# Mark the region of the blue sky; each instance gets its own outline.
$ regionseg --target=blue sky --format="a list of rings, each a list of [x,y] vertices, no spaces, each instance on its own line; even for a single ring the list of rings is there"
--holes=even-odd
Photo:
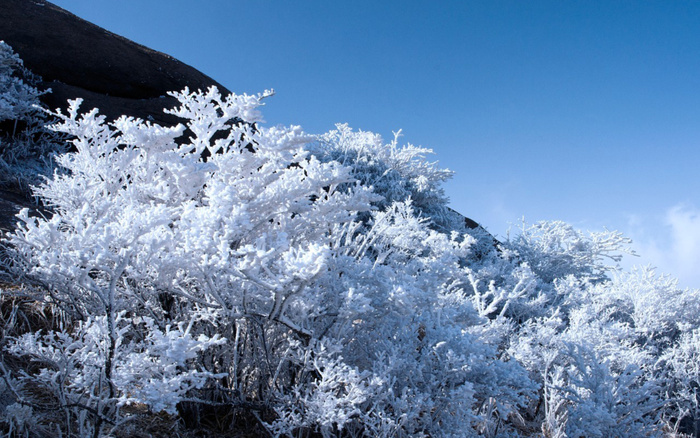
[[[272,87],[277,93],[263,110],[268,124],[298,124],[310,133],[323,133],[341,122],[391,138],[392,131],[403,129],[404,141],[432,148],[441,164],[457,173],[446,187],[453,208],[479,222],[496,236],[504,236],[511,222],[562,219],[584,230],[616,229],[633,238],[640,257],[630,261],[639,264],[650,263],[679,278],[683,286],[700,287],[700,177],[700,3],[681,1],[585,1],[354,1],[177,0],[61,0],[54,3],[113,32],[170,55],[202,71],[235,92],[257,93]]]

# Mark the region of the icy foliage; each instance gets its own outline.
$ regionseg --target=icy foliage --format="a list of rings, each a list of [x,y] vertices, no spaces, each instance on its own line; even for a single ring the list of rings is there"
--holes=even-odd
[[[53,166],[52,154],[63,149],[62,145],[56,135],[44,129],[46,118],[40,108],[39,96],[51,90],[42,92],[36,88],[37,78],[25,68],[21,59],[6,42],[0,41],[0,185],[15,184],[25,188],[28,184],[40,181],[39,175],[49,175]]]
[[[450,178],[453,172],[440,168],[436,162],[430,162],[425,159],[426,155],[433,154],[432,150],[410,144],[399,146],[400,132],[394,133],[394,139],[386,145],[381,136],[370,132],[354,131],[346,124],[337,124],[336,129],[318,137],[318,145],[312,145],[312,151],[322,160],[337,161],[350,167],[353,177],[360,181],[362,185],[372,187],[375,192],[381,194],[383,198],[377,204],[381,209],[390,205],[394,202],[412,199],[414,207],[425,216],[435,220],[442,219],[445,214],[447,200],[440,183]]]
[[[604,265],[605,260],[617,264],[621,259],[621,252],[632,252],[628,248],[631,241],[618,232],[590,232],[587,237],[582,231],[574,229],[571,225],[558,221],[551,222],[539,222],[533,225],[522,224],[522,228],[515,238],[507,243],[508,248],[516,252],[522,260],[526,262],[543,281],[550,282],[557,278],[564,278],[570,275],[591,280],[598,280],[603,279],[606,273],[616,265]]]
[[[42,94],[26,80],[32,81],[31,73],[24,69],[23,62],[10,46],[3,41],[0,41],[0,121],[8,120],[27,121],[34,117],[37,111],[34,106],[38,101],[38,97]]]
[[[272,436],[463,437],[635,437],[698,432],[700,291],[680,290],[674,281],[647,268],[622,274],[615,266],[629,242],[617,232],[583,233],[559,221],[525,225],[515,237],[501,243],[484,238],[483,230],[467,230],[447,207],[441,184],[450,173],[425,160],[426,149],[384,142],[375,134],[353,131],[345,125],[320,137],[306,135],[297,127],[260,127],[262,101],[271,94],[222,96],[214,89],[172,93],[181,103],[169,112],[182,118],[184,124],[167,128],[125,116],[109,122],[95,110],[82,112],[76,100],[51,128],[70,137],[72,151],[58,156],[59,171],[35,190],[54,213],[49,217],[33,217],[23,210],[17,230],[5,236],[6,255],[43,301],[61,312],[60,325],[13,337],[3,353],[32,364],[25,371],[2,365],[3,383],[15,398],[3,411],[2,429],[29,435],[37,430],[29,415],[49,421],[57,434],[68,436],[128,436],[129,424],[152,413],[185,418],[196,405],[229,410],[232,417],[244,413]]]
[[[185,119],[185,125],[167,129],[125,116],[109,124],[95,109],[80,115],[77,100],[52,128],[71,136],[74,151],[58,157],[63,170],[36,191],[54,211],[52,218],[33,218],[22,212],[20,228],[8,237],[14,258],[28,276],[46,287],[48,301],[60,306],[78,324],[69,332],[26,335],[15,342],[10,351],[53,365],[28,378],[79,411],[69,397],[83,399],[77,418],[89,418],[99,430],[127,415],[121,406],[138,402],[173,414],[178,401],[216,392],[232,405],[255,402],[273,408],[279,416],[268,424],[271,431],[292,436],[305,427],[326,435],[350,428],[377,436],[429,434],[438,436],[446,430],[471,430],[516,411],[535,390],[520,365],[500,360],[498,350],[464,329],[484,324],[461,289],[462,261],[474,239],[467,235],[438,233],[416,214],[410,199],[393,202],[379,211],[371,208],[381,198],[353,178],[352,169],[332,160],[320,161],[303,147],[309,139],[297,128],[262,128],[255,125],[262,96],[222,96],[214,90],[174,93],[182,105],[171,112]],[[68,378],[87,359],[91,373]],[[478,406],[488,401],[494,406],[485,417]],[[358,211],[369,215],[365,225],[355,221]],[[177,143],[186,126],[193,136]]]

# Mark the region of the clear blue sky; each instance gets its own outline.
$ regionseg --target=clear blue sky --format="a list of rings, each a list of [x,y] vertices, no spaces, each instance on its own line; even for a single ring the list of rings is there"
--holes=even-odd
[[[324,133],[340,121],[390,138],[393,130],[403,129],[403,140],[434,149],[436,160],[457,173],[446,187],[453,207],[501,237],[522,215],[528,221],[561,219],[583,229],[617,229],[632,237],[643,257],[632,262],[654,264],[680,278],[683,285],[700,287],[700,151],[700,3],[681,1],[392,1],[138,0],[61,0],[54,3],[113,32],[173,56],[211,76],[234,92],[256,93],[271,87],[278,92],[263,111],[268,124],[298,124],[311,133]]]

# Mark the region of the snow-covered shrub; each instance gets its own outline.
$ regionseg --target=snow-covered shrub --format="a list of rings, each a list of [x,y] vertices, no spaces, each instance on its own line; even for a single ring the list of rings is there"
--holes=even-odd
[[[529,226],[523,222],[521,230],[515,238],[506,242],[506,246],[517,254],[544,282],[550,282],[557,278],[564,278],[570,275],[595,281],[604,279],[606,272],[617,265],[605,265],[605,260],[616,264],[621,260],[622,252],[632,253],[627,247],[631,241],[618,232],[589,232],[588,236],[570,225],[560,221],[542,221]]]
[[[639,368],[630,366],[618,372],[611,370],[609,363],[589,346],[582,344],[564,344],[554,362],[545,371],[544,377],[548,395],[546,410],[552,409],[554,412],[545,412],[546,424],[554,436],[565,430],[568,437],[612,437],[629,438],[647,436],[662,436],[661,431],[656,422],[660,403],[654,381],[643,380]]]
[[[325,269],[328,252],[327,229],[351,220],[354,209],[366,209],[370,196],[360,189],[357,194],[335,193],[331,187],[350,181],[346,170],[335,164],[322,164],[307,155],[300,146],[304,139],[296,129],[255,129],[249,124],[230,124],[238,118],[255,123],[260,96],[233,96],[223,99],[214,88],[207,93],[177,93],[183,105],[172,112],[188,120],[188,128],[195,134],[189,143],[176,144],[185,127],[164,128],[122,116],[109,126],[96,110],[78,116],[79,101],[72,102],[68,115],[56,114],[62,121],[53,128],[75,137],[72,141],[75,152],[64,154],[57,161],[66,170],[36,190],[55,211],[51,219],[28,218],[26,211],[19,215],[23,222],[9,239],[26,274],[45,285],[51,301],[96,332],[90,353],[72,355],[77,362],[94,361],[97,376],[88,380],[103,391],[95,394],[91,386],[85,386],[105,412],[91,412],[98,428],[104,417],[116,417],[118,404],[134,398],[154,409],[172,410],[180,397],[183,383],[191,374],[180,362],[170,365],[154,342],[169,325],[179,327],[206,309],[208,317],[197,321],[198,340],[217,339],[217,328],[237,331],[235,340],[246,344],[250,339],[240,335],[241,320],[250,319],[254,338],[260,335],[256,320],[269,321],[261,327],[276,343],[291,330],[301,336],[308,336],[309,330],[290,317],[292,303],[303,296],[306,286]],[[256,356],[266,345],[254,345],[253,358],[232,356],[232,362],[216,360],[218,368],[233,372],[233,387],[237,386],[236,378],[248,380],[240,366],[266,369],[265,359]],[[150,370],[161,376],[152,390],[147,375],[139,374],[138,391],[131,395],[117,385],[119,369]],[[69,334],[55,334],[36,340],[40,346],[54,339],[64,348],[75,343]],[[24,342],[18,342],[14,353],[37,354]],[[125,317],[151,321],[132,328]],[[229,131],[226,137],[212,141],[213,134],[223,128]],[[211,155],[207,161],[201,158],[206,149]],[[67,391],[61,384],[51,392]],[[253,359],[253,364],[238,363],[243,360]],[[127,334],[134,342],[122,341]],[[164,378],[168,371],[177,376]]]
[[[368,232],[356,236],[355,242],[347,247],[347,254],[358,259],[334,285],[339,288],[363,292],[362,313],[355,311],[350,318],[330,328],[328,334],[344,342],[343,356],[372,370],[381,385],[382,397],[373,399],[372,418],[365,413],[362,423],[370,428],[369,436],[415,436],[423,433],[434,436],[469,435],[486,428],[507,428],[504,421],[523,404],[535,388],[518,364],[499,360],[499,353],[495,346],[485,343],[467,329],[473,328],[477,333],[484,322],[474,309],[464,291],[462,280],[465,272],[461,262],[469,253],[473,238],[455,233],[448,235],[432,230],[423,219],[416,217],[410,202],[395,204],[383,212],[373,213]]]
[[[547,436],[587,437],[591,436],[608,437],[661,436],[663,427],[659,420],[663,403],[661,399],[662,382],[654,376],[644,363],[641,367],[635,363],[643,354],[619,336],[607,338],[616,333],[614,324],[596,324],[584,330],[577,321],[568,326],[558,315],[529,322],[512,340],[509,353],[529,370],[542,385],[540,399],[537,403],[538,418]]]
[[[674,403],[674,409],[667,409],[667,415],[670,421],[674,423],[676,429],[680,427],[682,422],[690,422],[690,426],[685,426],[686,432],[692,433],[697,437],[700,433],[700,328],[696,328],[682,334],[672,348],[665,352],[661,360],[669,365],[669,379],[666,383],[666,394]]]
[[[20,122],[27,122],[33,119],[39,111],[34,107],[38,102],[38,98],[42,93],[35,88],[32,84],[35,80],[29,71],[23,67],[23,63],[19,56],[15,53],[11,47],[3,41],[0,41],[0,121],[12,120],[14,125]]]
[[[194,338],[191,334],[191,325],[174,327],[168,325],[162,331],[146,317],[143,322],[146,340],[129,340],[142,334],[134,330],[136,322],[121,312],[110,321],[107,315],[88,317],[70,330],[54,331],[44,335],[39,332],[25,334],[10,344],[8,351],[37,363],[41,370],[38,374],[19,376],[15,390],[26,395],[40,389],[54,398],[51,403],[66,409],[65,423],[84,431],[78,435],[90,435],[104,423],[115,425],[121,407],[143,403],[156,411],[176,413],[176,405],[191,388],[201,388],[212,373],[197,370],[191,363],[198,353],[223,341],[217,337],[208,337],[202,334]],[[31,396],[23,398],[24,406],[31,406],[37,402]],[[56,409],[43,400],[43,409]],[[116,336],[110,334],[110,322],[114,331]]]
[[[57,136],[44,128],[46,117],[40,107],[39,97],[50,90],[40,91],[36,88],[37,78],[25,68],[21,59],[8,44],[0,40],[0,185],[14,184],[26,189],[27,185],[40,181],[39,175],[49,175],[53,166],[52,154],[63,149]]]
[[[698,383],[686,373],[688,359],[692,364],[693,334],[700,326],[700,290],[679,289],[676,280],[664,275],[657,275],[652,268],[635,268],[630,273],[616,273],[608,282],[596,284],[581,291],[578,307],[570,312],[570,324],[562,336],[572,341],[586,342],[594,348],[599,356],[609,363],[613,374],[631,366],[639,370],[641,380],[657,386],[656,394],[667,402],[659,411],[664,421],[672,430],[681,427],[686,432],[697,433],[694,426],[688,429],[687,422],[695,422],[699,418],[693,388]]]
[[[686,373],[688,357],[692,357],[692,334],[700,321],[700,291],[679,289],[675,280],[663,275],[659,276],[650,268],[637,268],[628,273],[612,272],[609,279],[601,280],[599,275],[561,278],[555,279],[553,289],[544,284],[539,287],[554,293],[554,300],[543,307],[543,312],[518,325],[510,337],[508,352],[531,372],[544,386],[540,402],[545,404],[544,423],[552,436],[569,431],[566,436],[642,436],[660,435],[662,431],[682,429],[686,432],[695,433],[693,429],[680,424],[698,418],[692,380]],[[627,432],[610,429],[611,425],[625,425]]]
[[[430,149],[409,144],[399,146],[400,131],[395,133],[391,142],[386,143],[380,135],[364,131],[354,131],[346,124],[337,124],[336,129],[315,137],[315,141],[309,145],[310,151],[322,161],[337,161],[350,169],[352,177],[364,186],[371,187],[376,194],[380,195],[373,203],[373,207],[383,210],[395,203],[410,202],[414,212],[432,228],[448,234],[455,231],[461,234],[468,234],[474,238],[468,259],[479,259],[487,257],[495,250],[495,239],[487,231],[480,227],[472,228],[466,224],[465,217],[448,207],[448,200],[442,187],[442,183],[452,177],[453,171],[439,167],[438,162],[427,161],[427,156],[434,152]],[[366,214],[360,214],[359,219],[365,221],[370,217]]]
[[[467,234],[438,232],[415,209],[412,199],[387,202],[358,181],[353,169],[329,159],[319,160],[304,147],[310,139],[297,128],[260,128],[258,107],[267,95],[222,97],[216,90],[174,93],[182,106],[171,111],[186,123],[169,129],[124,116],[108,124],[96,109],[81,115],[77,100],[52,128],[71,137],[73,151],[57,157],[63,169],[35,190],[54,211],[52,218],[32,218],[22,211],[18,230],[8,236],[11,256],[27,276],[46,291],[45,299],[63,309],[73,322],[66,329],[21,337],[11,347],[12,354],[39,359],[40,372],[22,376],[21,384],[39,386],[70,412],[64,427],[79,423],[84,431],[115,429],[136,414],[128,406],[139,403],[155,411],[175,412],[181,399],[258,410],[272,433],[293,436],[314,430],[326,436],[343,433],[377,436],[467,436],[509,430],[508,421],[536,389],[517,362],[501,360],[497,346],[478,339],[483,322],[465,293],[463,277],[473,238]],[[399,154],[395,152],[395,171],[409,172],[411,164],[400,165]],[[430,165],[424,170],[429,180],[440,173]],[[439,194],[435,181],[425,186]],[[91,371],[76,377],[82,366]],[[180,138],[187,127],[192,137]]]
[[[395,202],[401,202],[411,199],[413,205],[419,214],[437,222],[443,222],[447,213],[447,199],[440,184],[450,178],[453,172],[439,167],[436,162],[428,162],[425,155],[432,154],[432,150],[410,144],[399,146],[400,132],[394,133],[394,139],[387,145],[379,134],[363,131],[354,131],[346,124],[337,124],[336,129],[318,137],[316,144],[312,145],[312,151],[323,161],[337,161],[349,167],[353,177],[363,185],[373,188],[374,192],[383,196],[376,204],[381,210]]]

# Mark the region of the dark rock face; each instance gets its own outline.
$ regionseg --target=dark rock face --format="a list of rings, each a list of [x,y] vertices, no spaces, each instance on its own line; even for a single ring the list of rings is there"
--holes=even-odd
[[[125,114],[169,125],[177,123],[177,118],[163,114],[163,108],[175,107],[176,100],[166,95],[167,91],[180,91],[186,86],[193,90],[202,89],[215,85],[224,93],[230,92],[212,79],[193,68],[165,54],[149,49],[88,22],[46,1],[34,0],[0,0],[0,37],[18,53],[27,68],[44,79],[42,86],[53,90],[42,99],[51,109],[67,107],[66,100],[78,97],[84,98],[83,109],[87,110],[96,107],[110,119]]]

